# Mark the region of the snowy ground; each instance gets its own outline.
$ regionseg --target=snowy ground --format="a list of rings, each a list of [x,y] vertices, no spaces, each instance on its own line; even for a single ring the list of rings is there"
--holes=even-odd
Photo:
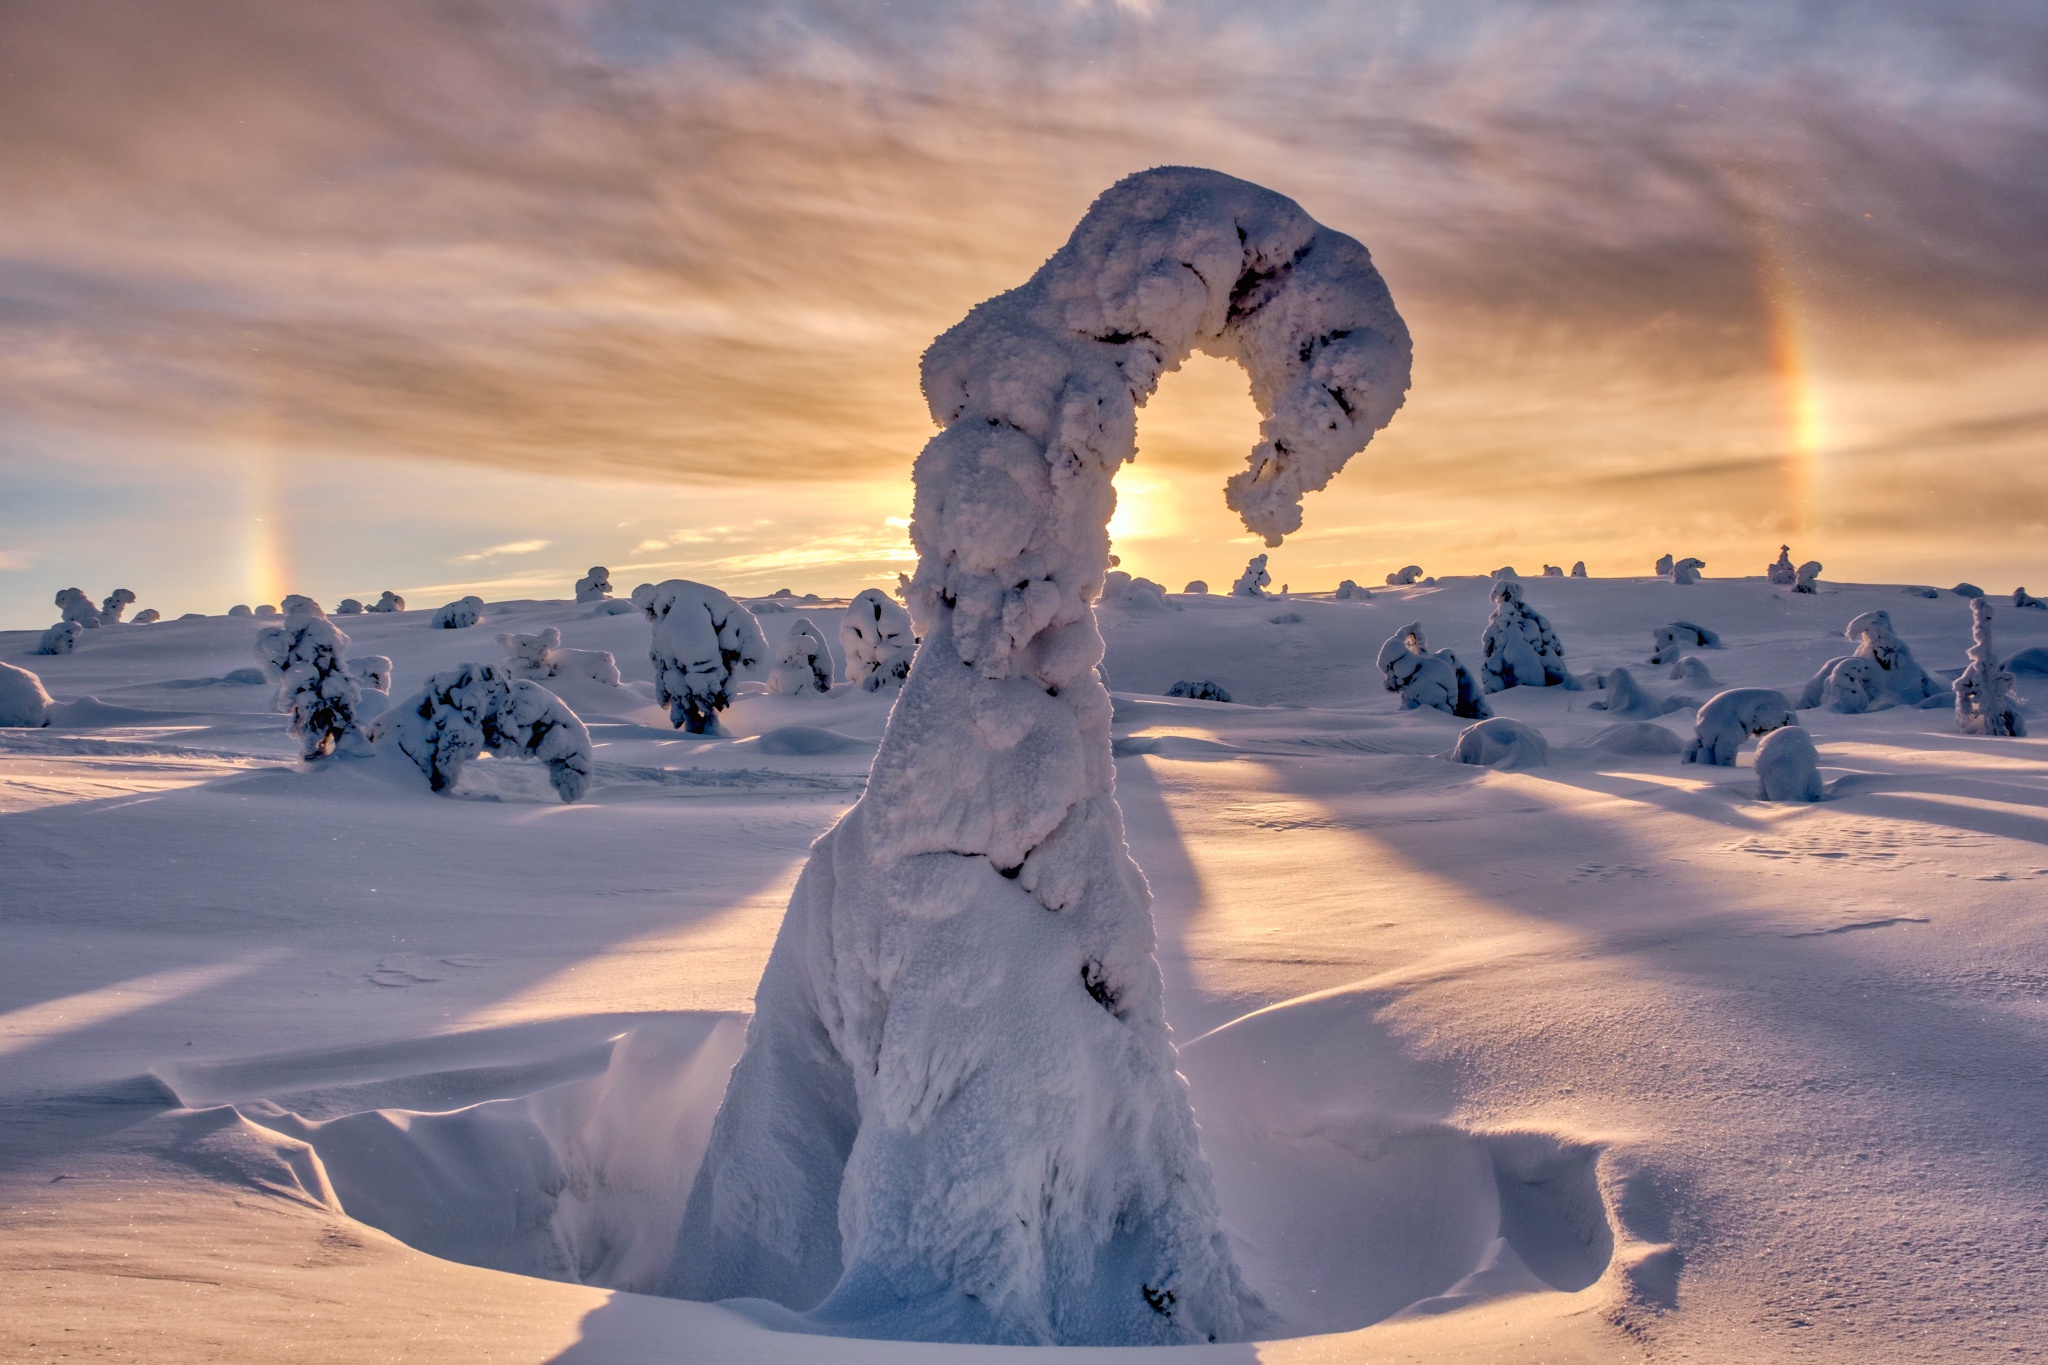
[[[1474,665],[1489,584],[1468,578],[1351,601],[1172,599],[1177,611],[1106,610],[1122,800],[1136,857],[1153,884],[1168,1005],[1240,1263],[1286,1326],[1274,1341],[1178,1353],[1228,1360],[2040,1359],[2048,1303],[2048,749],[2041,740],[1963,739],[1946,709],[1805,714],[1834,794],[1818,806],[1758,803],[1750,769],[1600,751],[1598,691],[1511,691],[1495,707],[1544,731],[1550,766],[1503,773],[1440,760],[1463,722],[1397,708],[1372,665],[1381,640],[1411,619]],[[434,668],[501,657],[492,633],[557,625],[567,646],[615,651],[629,687],[561,684],[600,746],[590,799],[561,806],[531,765],[478,762],[452,798],[384,759],[299,766],[266,687],[207,681],[248,665],[257,620],[215,618],[92,631],[70,657],[33,658],[35,633],[0,633],[0,658],[40,672],[69,724],[0,734],[0,1348],[5,1360],[955,1361],[995,1352],[782,1335],[731,1309],[628,1292],[658,1277],[770,943],[804,850],[859,793],[888,697],[742,698],[722,739],[679,737],[647,695],[646,622],[565,603],[493,603],[477,630],[430,631],[426,613],[338,618],[358,654],[389,654],[401,694]],[[1698,652],[1720,686],[1800,687],[1857,612],[1883,606],[1927,669],[1954,673],[1969,641],[1966,602],[1853,586],[1800,597],[1757,581],[1529,581],[1581,675],[1625,663],[1658,696],[1682,690],[1646,663],[1651,628],[1681,617],[1721,631],[1727,648]],[[2048,643],[2048,614],[2000,609],[2000,650]],[[1234,704],[1165,700],[1178,680],[1220,682]],[[803,608],[831,640],[838,611]],[[762,616],[775,642],[794,614]]]

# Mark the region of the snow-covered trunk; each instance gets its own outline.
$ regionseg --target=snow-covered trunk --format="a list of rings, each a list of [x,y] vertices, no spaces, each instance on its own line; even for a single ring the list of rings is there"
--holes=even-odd
[[[1131,177],[1101,197],[1061,250],[1024,286],[981,305],[926,352],[923,387],[941,431],[918,457],[912,538],[921,555],[909,602],[924,636],[859,804],[813,848],[761,983],[755,1016],[688,1205],[669,1288],[692,1297],[759,1296],[807,1313],[814,1327],[868,1335],[971,1341],[1148,1344],[1244,1337],[1262,1313],[1233,1266],[1166,1026],[1145,881],[1129,857],[1113,786],[1109,698],[1096,670],[1104,648],[1091,609],[1108,569],[1114,471],[1134,456],[1135,408],[1196,347],[1241,361],[1265,420],[1249,469],[1230,481],[1226,500],[1271,545],[1300,524],[1300,496],[1321,486],[1392,417],[1407,388],[1408,334],[1365,251],[1276,194],[1213,172],[1168,167]]]

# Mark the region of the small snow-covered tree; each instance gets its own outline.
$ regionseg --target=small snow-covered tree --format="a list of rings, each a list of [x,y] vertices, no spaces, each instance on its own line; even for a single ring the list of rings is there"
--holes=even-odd
[[[1098,604],[1123,605],[1141,612],[1157,612],[1177,609],[1166,601],[1163,586],[1147,578],[1133,576],[1120,570],[1112,570],[1106,575],[1103,589],[1098,599]]]
[[[1657,560],[1655,567],[1656,574],[1661,577],[1669,577],[1673,571],[1674,565],[1674,557],[1667,552]]]
[[[1797,571],[1789,557],[1789,545],[1782,545],[1778,560],[1768,567],[1767,572],[1768,581],[1774,585],[1785,586],[1792,586],[1797,581]]]
[[[1617,667],[1605,674],[1606,698],[1588,703],[1588,709],[1606,710],[1612,717],[1634,719],[1651,719],[1664,714],[1664,706],[1636,682],[1627,668]]]
[[[1764,735],[1757,750],[1754,763],[1759,799],[1772,802],[1817,802],[1825,797],[1825,786],[1819,770],[1817,750],[1809,733],[1797,724],[1787,724]]]
[[[339,604],[335,614],[340,615],[349,615],[364,614],[365,606],[359,599],[349,598],[343,598]]]
[[[1542,576],[1547,577],[1565,577],[1565,570],[1560,566],[1545,564],[1542,570]]]
[[[10,664],[0,663],[0,728],[36,728],[48,725],[50,721],[49,711],[54,701],[45,689],[39,676],[33,672]]]
[[[1993,612],[1989,601],[1981,597],[1971,601],[1973,641],[1964,670],[1952,683],[1958,729],[1962,734],[2021,737],[2026,733],[2016,694],[2016,677],[1994,653],[1991,625]]]
[[[458,629],[474,627],[482,622],[484,604],[481,598],[469,595],[447,604],[436,610],[430,620],[430,627],[440,629]]]
[[[499,666],[469,663],[433,675],[419,692],[389,707],[372,726],[371,739],[380,744],[390,741],[423,772],[435,792],[454,786],[464,766],[481,753],[534,759],[547,765],[551,783],[564,802],[575,802],[585,794],[593,767],[592,747],[587,727],[561,699],[535,681],[511,677]]]
[[[608,568],[601,566],[592,566],[584,577],[575,583],[575,599],[579,604],[602,601],[609,598],[613,591]]]
[[[1514,578],[1496,580],[1491,592],[1494,611],[1482,636],[1481,681],[1489,694],[1517,686],[1544,687],[1558,685],[1574,690],[1578,684],[1564,665],[1564,651],[1546,618],[1525,602],[1522,584]]]
[[[1489,577],[1495,581],[1510,580],[1519,581],[1520,576],[1512,565],[1507,565],[1496,569],[1490,572]]]
[[[1807,561],[1799,566],[1795,573],[1792,591],[1801,594],[1817,594],[1819,577],[1824,566],[1818,561]]]
[[[366,655],[349,659],[347,663],[350,674],[356,679],[359,685],[386,695],[390,692],[393,675],[393,663],[387,655]]]
[[[869,692],[900,685],[907,677],[918,645],[909,614],[893,599],[878,589],[867,589],[854,598],[842,616],[839,630],[840,644],[847,678]]]
[[[2013,597],[2013,607],[2020,609],[2030,609],[2048,611],[2048,601],[2031,595],[2023,585],[2015,590]]]
[[[72,653],[84,628],[76,620],[61,620],[48,628],[41,637],[35,652],[40,655],[59,655]]]
[[[760,676],[770,655],[766,640],[753,614],[719,589],[693,581],[676,579],[653,586],[641,608],[652,626],[649,656],[654,666],[657,699],[669,707],[672,725],[694,734],[714,733],[718,714],[730,705],[735,683]]]
[[[1697,585],[1700,580],[1699,570],[1705,567],[1705,562],[1696,558],[1688,557],[1673,564],[1671,570],[1672,581],[1676,585]]]
[[[1860,714],[1882,705],[1887,698],[1885,672],[1873,659],[1850,656],[1836,661],[1826,670],[1816,703],[1823,708],[1844,714]],[[1802,697],[1802,710],[1806,708]]]
[[[1653,651],[1648,660],[1651,664],[1660,665],[1675,662],[1684,649],[1696,647],[1711,648],[1722,648],[1721,638],[1714,631],[1690,622],[1681,620],[1653,629]]]
[[[1267,567],[1269,556],[1263,552],[1250,558],[1244,571],[1234,583],[1231,592],[1232,597],[1262,598],[1269,595],[1265,590],[1272,582]]]
[[[1183,679],[1173,684],[1166,693],[1167,697],[1229,703],[1234,699],[1228,691],[1213,681],[1205,679],[1197,681]]]
[[[252,651],[268,679],[278,684],[277,709],[290,714],[290,731],[299,737],[303,758],[309,761],[332,754],[363,755],[370,750],[355,714],[361,700],[360,688],[350,673],[344,653],[350,638],[334,626],[317,603],[301,595],[284,599],[289,610],[281,626],[265,628],[257,634]]]
[[[1390,586],[1405,586],[1415,584],[1423,575],[1423,571],[1420,566],[1410,565],[1386,576],[1386,583]]]
[[[1271,192],[1209,171],[1163,167],[1127,178],[1095,203],[1066,245],[1024,286],[978,306],[924,355],[923,388],[940,431],[917,458],[911,535],[920,557],[907,600],[924,639],[859,803],[815,846],[762,979],[756,1011],[685,1213],[670,1287],[692,1298],[766,1297],[862,1335],[1009,1343],[1175,1344],[1246,1338],[1261,1324],[1261,1306],[1235,1270],[1166,1023],[1145,885],[1123,840],[1093,604],[1107,570],[1114,472],[1135,454],[1135,409],[1195,347],[1244,365],[1265,421],[1249,467],[1228,483],[1227,501],[1269,545],[1300,526],[1300,498],[1325,483],[1399,407],[1410,365],[1407,333],[1365,251]]]
[[[1410,622],[1383,643],[1377,659],[1386,689],[1400,694],[1404,709],[1428,708],[1471,719],[1484,719],[1492,713],[1476,680],[1449,649],[1429,652],[1419,622]]]
[[[1825,705],[1844,711],[1866,710],[1884,696],[1904,705],[1923,706],[1940,698],[1947,692],[1924,671],[1893,627],[1888,612],[1880,610],[1859,614],[1845,626],[1844,637],[1858,642],[1854,654],[1830,660],[1809,680],[1799,702],[1802,709]]]
[[[1526,723],[1507,717],[1493,717],[1481,721],[1461,731],[1447,757],[1457,763],[1514,770],[1545,766],[1549,759],[1548,744],[1541,732]]]
[[[378,613],[403,613],[406,609],[405,598],[390,590],[384,590],[376,603],[367,607],[366,611]]]
[[[1187,595],[1208,595],[1210,590],[1206,580],[1192,580],[1183,588],[1183,593]]]
[[[59,591],[55,596],[54,603],[60,610],[60,619],[64,622],[74,623],[83,629],[94,629],[101,625],[100,611],[82,589],[71,587]]]
[[[1371,600],[1371,592],[1350,579],[1343,579],[1333,594],[1335,600]]]
[[[1573,578],[1583,579],[1588,577],[1585,562],[1581,560],[1573,563],[1569,576]]]
[[[133,624],[153,624],[158,622],[162,619],[161,614],[157,609],[151,608],[138,613],[134,620]]]
[[[835,666],[824,637],[807,618],[799,617],[792,623],[778,647],[776,662],[769,674],[767,685],[770,693],[794,696],[828,693],[831,689]]]
[[[128,607],[133,605],[138,596],[132,591],[126,588],[117,588],[101,604],[99,616],[101,624],[116,624],[120,623]]]
[[[1682,762],[1733,767],[1742,741],[1796,723],[1783,693],[1763,688],[1738,688],[1725,691],[1711,698],[1697,713],[1695,735],[1682,757]]]

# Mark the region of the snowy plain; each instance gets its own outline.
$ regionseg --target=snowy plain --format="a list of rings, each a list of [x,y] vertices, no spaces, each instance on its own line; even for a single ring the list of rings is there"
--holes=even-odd
[[[1804,711],[1831,795],[1815,805],[1757,801],[1752,740],[1733,769],[1600,748],[1602,691],[1515,688],[1487,700],[1546,737],[1549,762],[1508,772],[1444,760],[1465,720],[1399,707],[1373,664],[1382,641],[1411,620],[1475,665],[1492,583],[1471,577],[1374,591],[1369,599],[1186,597],[1103,605],[1120,805],[1153,896],[1168,1013],[1239,1266],[1279,1320],[1260,1342],[1172,1349],[1189,1360],[2031,1359],[2048,1339],[2048,940],[2048,755],[2041,740],[1959,736],[1950,710]],[[1015,1350],[852,1341],[774,1331],[772,1315],[642,1293],[659,1283],[769,948],[805,852],[861,792],[894,692],[740,696],[715,737],[680,734],[653,695],[646,620],[570,602],[488,602],[478,628],[430,629],[430,610],[339,618],[353,653],[389,656],[399,697],[436,671],[502,657],[493,633],[558,630],[565,647],[613,652],[626,684],[549,680],[590,727],[596,761],[586,800],[561,804],[537,765],[483,759],[445,796],[389,755],[302,765],[268,687],[220,680],[249,664],[259,619],[218,617],[86,631],[71,655],[34,657],[38,632],[0,633],[0,658],[40,674],[60,723],[0,733],[0,1347],[5,1359],[686,1361],[981,1360]],[[1525,583],[1581,678],[1624,665],[1655,699],[1758,686],[1797,694],[1860,612],[1884,608],[1921,663],[1945,684],[1970,644],[1969,603],[1872,586],[1549,578]],[[1707,688],[1647,664],[1654,629],[1683,618],[1714,629]],[[771,644],[801,615],[836,642],[841,604],[752,602]],[[2048,644],[2048,611],[1999,610],[2001,652]],[[1219,683],[1232,703],[1168,699],[1180,680]],[[1690,707],[1647,723],[1690,736]]]

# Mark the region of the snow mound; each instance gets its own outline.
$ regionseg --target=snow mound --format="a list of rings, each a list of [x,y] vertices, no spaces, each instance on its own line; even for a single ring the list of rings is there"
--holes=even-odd
[[[1548,744],[1540,732],[1526,723],[1507,717],[1492,717],[1472,725],[1461,731],[1448,755],[1449,760],[1457,763],[1517,770],[1546,766],[1550,760]]]
[[[1545,564],[1542,570],[1542,577],[1565,577],[1565,570],[1560,566]]]
[[[60,618],[62,622],[74,623],[83,629],[92,629],[101,626],[101,613],[84,591],[76,587],[70,587],[57,591],[53,602],[60,610]]]
[[[2025,587],[2021,586],[2016,589],[2013,596],[2013,606],[2017,609],[2028,609],[2048,611],[2048,601],[2030,594]]]
[[[531,680],[511,677],[500,666],[469,663],[433,675],[420,691],[389,708],[371,725],[369,739],[380,745],[388,740],[427,776],[431,790],[439,792],[455,785],[465,765],[481,754],[532,758],[548,765],[550,781],[564,802],[575,802],[585,793],[592,767],[592,747],[587,727],[559,697]]]
[[[1409,337],[1363,247],[1318,225],[1289,200],[1215,172],[1166,167],[1126,178],[1095,203],[1070,239],[1026,285],[978,306],[925,353],[922,380],[939,432],[917,458],[911,535],[920,559],[906,596],[924,643],[893,710],[863,798],[813,849],[757,993],[757,1012],[688,1203],[669,1285],[690,1298],[765,1297],[825,1331],[945,1341],[1142,1345],[1245,1339],[1266,1317],[1234,1266],[1164,1017],[1146,886],[1123,841],[1093,605],[1108,570],[1114,472],[1135,454],[1135,407],[1196,346],[1239,360],[1265,421],[1247,470],[1229,480],[1225,500],[1270,545],[1299,527],[1302,495],[1322,487],[1398,409],[1408,383]]]
[[[1664,714],[1664,706],[1641,687],[1626,668],[1618,667],[1605,674],[1606,698],[1588,703],[1588,709],[1607,711],[1612,716],[1640,719],[1650,719]]]
[[[1715,685],[1715,680],[1705,663],[1695,655],[1682,655],[1672,666],[1667,675],[1669,679],[1700,687],[1710,687]]]
[[[1205,596],[1209,594],[1209,586],[1205,580],[1192,580],[1183,589],[1183,594]]]
[[[134,624],[155,624],[163,618],[161,612],[151,607],[139,613],[134,619]]]
[[[1404,709],[1428,708],[1471,719],[1484,719],[1492,713],[1477,682],[1449,649],[1429,652],[1419,622],[1411,622],[1384,641],[1377,658],[1386,689],[1400,694]]]
[[[768,730],[750,742],[750,746],[761,753],[788,756],[820,756],[872,747],[871,743],[827,728],[798,725],[791,725]]]
[[[360,600],[352,598],[341,599],[336,611],[336,615],[350,615],[363,614],[366,610],[364,605]]]
[[[1106,576],[1098,604],[1122,605],[1140,611],[1156,612],[1176,609],[1166,601],[1164,586],[1146,578],[1133,576],[1120,570],[1112,570]]]
[[[1586,566],[1584,560],[1574,562],[1569,573],[1569,577],[1580,579],[1584,579],[1588,577]]]
[[[767,679],[769,693],[794,696],[830,692],[835,667],[824,637],[807,618],[799,617],[791,624],[778,649],[776,662]]]
[[[1664,626],[1653,628],[1653,651],[1648,660],[1651,664],[1659,665],[1676,662],[1684,648],[1722,648],[1722,643],[1719,635],[1708,629],[1686,621],[1676,621]]]
[[[1667,552],[1657,560],[1655,566],[1655,574],[1660,577],[1668,577],[1672,574],[1674,567],[1674,557]]]
[[[730,705],[734,687],[741,681],[761,677],[769,655],[766,640],[753,614],[719,589],[689,580],[674,579],[651,587],[639,605],[651,624],[650,659],[654,665],[657,700],[669,708],[672,725],[693,734],[714,733],[718,714]]]
[[[507,668],[513,675],[542,678],[571,677],[586,678],[601,685],[617,687],[622,683],[615,656],[609,651],[566,648],[561,646],[559,628],[550,626],[537,633],[499,633],[495,639],[508,651]]]
[[[405,598],[390,590],[384,590],[377,602],[366,608],[368,612],[383,613],[400,613],[406,610]]]
[[[1390,586],[1405,586],[1414,584],[1422,577],[1423,571],[1419,565],[1409,565],[1386,576],[1386,584]]]
[[[1517,686],[1578,688],[1578,684],[1565,667],[1562,647],[1546,618],[1525,602],[1523,585],[1512,577],[1496,581],[1492,589],[1493,613],[1482,636],[1481,678],[1488,694]]]
[[[69,654],[73,652],[77,641],[84,629],[79,622],[72,620],[62,620],[50,626],[40,637],[35,653],[47,656]]]
[[[10,664],[0,663],[0,727],[15,728],[37,728],[49,725],[52,700],[36,673]]]
[[[1927,599],[1939,599],[1940,591],[1930,586],[1912,585],[1901,588],[1902,595],[1917,597]]]
[[[483,601],[478,597],[471,595],[446,604],[436,610],[430,619],[430,627],[441,629],[458,629],[474,627],[483,621]]]
[[[1772,802],[1816,802],[1824,798],[1826,788],[1819,772],[1817,751],[1809,733],[1798,725],[1786,725],[1763,736],[1755,756],[1755,766],[1759,799]]]
[[[255,614],[247,604],[235,604],[228,609],[227,616],[232,617],[250,617]]]
[[[2048,676],[2048,647],[2035,646],[2018,651],[2006,661],[2006,667],[2015,673]]]
[[[633,600],[608,599],[597,604],[591,615],[596,616],[606,616],[634,614],[641,610]]]
[[[847,678],[869,692],[899,685],[907,678],[918,643],[908,613],[885,593],[870,588],[855,596],[841,618],[840,641]]]
[[[1648,721],[1631,721],[1612,725],[1596,733],[1589,742],[1590,747],[1612,754],[1634,756],[1664,756],[1681,754],[1686,747],[1684,739],[1664,726]]]
[[[574,586],[575,601],[580,604],[598,602],[609,598],[613,591],[608,568],[601,566],[591,566],[583,578],[577,580]]]
[[[1965,581],[1957,583],[1951,591],[1957,596],[1972,599],[1982,597],[1986,595],[1983,589],[1974,584]]]
[[[137,595],[131,590],[124,588],[118,588],[103,601],[100,610],[100,623],[109,625],[120,623],[127,608],[137,600]]]
[[[1699,559],[1688,557],[1673,564],[1671,570],[1672,581],[1676,585],[1697,585],[1700,581],[1700,570],[1705,567],[1705,562]]]
[[[1796,722],[1783,694],[1770,688],[1738,688],[1725,691],[1711,698],[1697,713],[1695,736],[1684,752],[1682,762],[1733,767],[1742,741],[1750,737],[1759,736]]]
[[[1200,681],[1180,680],[1173,684],[1164,695],[1171,697],[1226,703],[1232,702],[1232,696],[1228,691],[1212,681],[1204,679]]]
[[[2015,694],[2016,680],[2012,671],[2000,663],[1994,651],[1991,627],[1993,612],[1987,598],[1972,599],[1973,641],[1965,668],[1952,684],[1958,729],[1961,733],[1994,736],[2025,736],[2025,727]]]
[[[1250,559],[1244,571],[1234,583],[1230,595],[1236,597],[1259,598],[1267,596],[1266,588],[1272,583],[1267,567],[1269,558],[1268,554],[1260,553]]]
[[[1333,595],[1334,600],[1346,601],[1351,600],[1365,601],[1371,599],[1370,591],[1350,579],[1345,579],[1340,582]]]

